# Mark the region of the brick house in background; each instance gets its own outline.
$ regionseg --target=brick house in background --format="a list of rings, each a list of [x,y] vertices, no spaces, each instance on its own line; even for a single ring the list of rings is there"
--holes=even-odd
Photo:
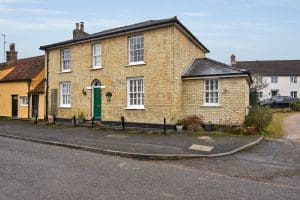
[[[44,106],[45,98],[44,94],[45,92],[45,81],[44,77],[45,73],[44,66],[44,56],[40,56],[21,59],[17,59],[17,51],[15,51],[15,46],[12,42],[10,45],[10,50],[6,52],[7,58],[5,63],[0,63],[0,117],[25,118],[34,118],[37,114],[39,119],[44,119],[45,112],[45,104]]]
[[[248,72],[234,69],[232,67],[204,57],[209,50],[175,17],[161,20],[152,20],[91,34],[84,32],[84,23],[76,24],[76,28],[73,32],[73,39],[39,47],[46,53],[46,71],[48,83],[47,91],[48,97],[47,102],[49,115],[55,115],[59,118],[69,118],[82,112],[89,118],[99,119],[104,124],[115,124],[120,122],[120,117],[124,116],[128,125],[154,127],[163,122],[164,117],[169,125],[174,125],[178,119],[191,114],[203,115],[205,123],[223,124],[228,122],[238,124],[243,123],[249,104],[249,85],[251,80]]]
[[[260,101],[270,98],[274,96],[283,96],[300,97],[300,60],[272,60],[250,61],[236,61],[235,55],[232,55],[231,61],[233,66],[237,67],[239,69],[248,69],[253,76],[254,81],[253,86],[257,85],[262,87],[258,89],[258,95]]]

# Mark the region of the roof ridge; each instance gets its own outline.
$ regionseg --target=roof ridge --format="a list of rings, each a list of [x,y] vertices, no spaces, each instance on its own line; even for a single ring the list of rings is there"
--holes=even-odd
[[[292,60],[294,59],[289,59],[287,60],[252,60],[238,61],[235,62],[283,62],[296,61],[300,61],[300,59],[298,60],[296,59]]]
[[[35,56],[24,58],[18,59],[11,62],[14,62],[19,61],[23,61],[29,59],[37,58],[40,57],[44,57],[44,55],[38,55],[40,56]],[[0,65],[4,64],[8,64],[8,62],[4,62],[0,63]]]
[[[235,71],[239,72],[243,72],[242,69],[240,69],[233,67],[232,66],[222,62],[209,58],[205,57],[206,59],[221,65],[223,65],[223,66]],[[221,67],[219,66],[218,66],[216,67]]]
[[[128,27],[141,24],[149,22],[157,22],[168,21],[177,20],[177,19],[176,15],[175,17],[168,18],[158,19],[153,19],[147,20],[140,22],[132,23],[127,25],[121,26],[116,27],[103,30],[98,32],[92,33],[87,36],[84,37],[87,37],[99,34],[105,32],[117,29],[125,28]]]
[[[76,39],[71,39],[46,45],[40,46],[39,50],[45,50],[49,48],[55,48],[66,45],[85,42],[86,41],[112,37],[119,35],[124,35],[129,33],[136,32],[143,30],[147,30],[159,28],[167,26],[175,25],[178,26],[183,30],[187,37],[189,37],[195,44],[196,45],[205,52],[208,53],[209,51],[197,38],[193,33],[192,33],[178,20],[177,16],[173,16],[175,17],[160,19],[152,19],[145,21],[137,23],[127,25],[113,28],[90,34],[90,35]]]

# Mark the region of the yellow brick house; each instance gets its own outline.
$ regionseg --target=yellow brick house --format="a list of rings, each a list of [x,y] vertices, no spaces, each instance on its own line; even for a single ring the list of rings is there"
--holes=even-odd
[[[59,119],[69,119],[74,115],[82,112],[87,117],[101,120],[103,124],[115,124],[120,123],[120,117],[123,116],[128,125],[153,127],[163,123],[165,117],[168,124],[173,126],[179,118],[194,114],[203,115],[205,122],[221,124],[230,121],[239,124],[243,123],[249,104],[248,99],[250,77],[247,72],[233,69],[229,66],[204,57],[209,51],[175,16],[173,18],[153,20],[107,30],[92,34],[84,32],[84,23],[77,23],[73,35],[73,39],[48,45],[41,46],[40,49],[45,51],[47,85],[46,90],[46,116],[55,115]]]
[[[45,92],[44,87],[45,83],[44,74],[45,76],[44,63],[44,56],[39,56],[21,59],[17,59],[17,51],[15,51],[15,46],[13,42],[10,46],[10,50],[6,52],[6,62],[0,64],[0,117],[4,117],[24,119],[35,118],[37,114],[39,119],[44,119],[45,111],[45,98],[44,94]]]

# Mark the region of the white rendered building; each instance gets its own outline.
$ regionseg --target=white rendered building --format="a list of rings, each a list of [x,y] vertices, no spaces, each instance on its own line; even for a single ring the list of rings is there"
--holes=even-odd
[[[235,61],[235,55],[231,55],[231,65],[241,69],[245,69],[249,70],[251,74],[254,81],[252,87],[257,87],[258,94],[259,100],[263,100],[268,99],[274,96],[285,96],[300,97],[300,60],[281,60],[249,61]]]

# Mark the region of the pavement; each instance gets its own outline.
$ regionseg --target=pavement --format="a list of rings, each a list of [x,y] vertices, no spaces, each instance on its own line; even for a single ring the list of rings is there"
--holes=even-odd
[[[36,125],[29,121],[11,120],[0,120],[0,135],[10,137],[21,139],[26,139],[31,141],[54,145],[103,153],[103,154],[116,155],[135,158],[148,159],[171,159],[203,157],[218,155],[227,155],[256,145],[262,139],[257,136],[219,136],[214,134],[208,133],[206,135],[177,133],[165,135],[161,134],[142,134],[130,131],[94,129],[83,127],[60,126]]]
[[[288,134],[284,137],[287,139],[295,141],[300,142],[300,113],[296,113],[286,117],[283,121],[283,127],[285,131]]]

